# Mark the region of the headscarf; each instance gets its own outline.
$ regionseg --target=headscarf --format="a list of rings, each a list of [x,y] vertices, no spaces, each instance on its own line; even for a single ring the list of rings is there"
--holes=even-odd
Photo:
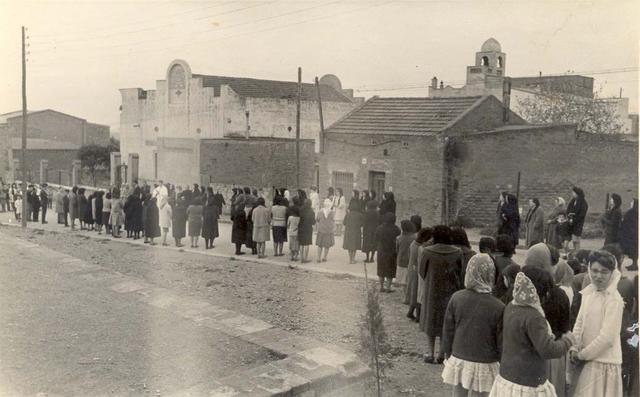
[[[520,306],[528,306],[536,309],[544,318],[545,316],[538,294],[535,287],[532,282],[523,272],[519,272],[516,276],[513,291],[513,304]]]
[[[328,199],[325,199],[323,203],[323,207],[322,210],[326,218],[327,217],[331,211],[333,204],[332,200]]]
[[[545,243],[538,243],[529,248],[526,254],[525,261],[525,266],[534,266],[546,271],[550,271],[552,266],[551,259],[551,253],[548,247]]]
[[[492,258],[487,254],[475,254],[469,261],[466,270],[464,285],[466,289],[474,290],[479,293],[491,293],[493,285],[495,284],[495,268]]]
[[[568,265],[566,261],[562,260],[555,266],[554,282],[555,280],[556,285],[563,286],[571,286],[574,276],[574,272],[572,268]]]
[[[566,202],[564,198],[560,197],[557,197],[558,203],[559,203],[558,205],[562,207],[565,207],[566,206]]]

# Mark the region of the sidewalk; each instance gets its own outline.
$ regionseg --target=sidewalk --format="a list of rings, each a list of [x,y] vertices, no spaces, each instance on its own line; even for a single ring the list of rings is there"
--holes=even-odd
[[[165,247],[159,245],[155,248],[164,249],[183,250],[187,252],[196,252],[201,254],[219,257],[226,257],[232,260],[239,260],[258,263],[265,263],[280,266],[293,266],[317,272],[348,275],[359,277],[365,277],[364,263],[365,255],[359,250],[356,255],[357,264],[349,264],[348,252],[342,248],[343,241],[342,236],[335,236],[335,245],[330,250],[327,262],[316,263],[316,247],[311,245],[309,255],[310,263],[304,264],[289,261],[288,244],[284,243],[283,257],[273,257],[273,242],[267,242],[267,259],[258,259],[256,255],[251,255],[251,250],[243,246],[244,256],[235,256],[235,247],[231,242],[231,224],[224,219],[219,222],[219,237],[214,241],[215,249],[206,250],[204,246],[204,240],[200,237],[199,248],[188,248],[188,236],[181,241],[186,245],[180,248],[175,247],[170,231],[168,240],[169,246]],[[33,222],[28,222],[28,227],[50,231],[71,233],[96,238],[112,238],[103,234],[99,236],[96,232],[80,231],[78,226],[73,233],[68,227],[56,224],[57,216],[53,213],[48,214],[49,224],[44,224]],[[478,252],[478,242],[482,236],[477,229],[467,229],[468,236],[474,250]],[[590,239],[582,241],[582,247],[588,249],[597,249],[602,247],[602,239]],[[13,215],[9,213],[0,213],[0,224],[19,226]],[[366,263],[368,279],[377,280],[376,263]],[[524,264],[526,249],[518,248],[514,258],[517,263]],[[143,239],[137,240],[122,238],[113,241],[144,245]],[[159,237],[156,242],[160,241]]]

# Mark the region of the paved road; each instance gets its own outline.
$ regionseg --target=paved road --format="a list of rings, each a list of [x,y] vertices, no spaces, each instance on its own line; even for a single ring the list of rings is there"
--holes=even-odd
[[[0,394],[16,396],[43,393],[50,395],[159,394],[181,390],[210,378],[220,378],[236,371],[260,365],[275,358],[267,350],[180,317],[175,314],[133,298],[122,290],[114,291],[107,286],[125,279],[116,274],[93,267],[73,258],[25,241],[2,236],[0,243],[0,317],[2,321],[0,332]]]

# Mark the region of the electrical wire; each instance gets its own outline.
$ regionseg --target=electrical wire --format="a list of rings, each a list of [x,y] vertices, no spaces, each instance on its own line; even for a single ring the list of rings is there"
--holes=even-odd
[[[233,38],[279,30],[307,23],[334,17],[337,17],[364,10],[385,5],[397,1],[395,0],[385,2],[368,6],[356,8],[345,12],[340,12],[322,16],[292,23],[255,31],[250,31],[217,38],[198,41],[192,41],[186,44],[182,44],[178,46],[170,47],[164,47],[163,52],[156,49],[150,49],[138,50],[133,53],[129,51],[121,53],[109,54],[110,58],[133,55],[137,57],[141,54],[153,52],[157,55],[172,54],[177,50],[181,50],[196,45],[207,44]],[[89,59],[104,59],[104,56],[91,57],[83,56],[75,57],[69,56],[64,59],[73,60],[80,60],[85,61]],[[49,69],[49,62],[42,67]]]

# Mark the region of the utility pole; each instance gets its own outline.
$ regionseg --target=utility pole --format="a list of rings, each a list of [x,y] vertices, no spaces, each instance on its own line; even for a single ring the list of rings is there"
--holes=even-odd
[[[323,112],[322,105],[321,94],[318,77],[315,77],[315,83],[317,92],[319,112],[320,129],[319,150],[320,153],[324,153],[325,140],[324,131]]]
[[[302,84],[302,72],[301,67],[298,67],[298,86],[296,110],[296,142],[295,140],[296,148],[296,188],[299,189],[301,188],[300,181],[300,110],[301,106]]]
[[[21,154],[22,176],[22,209],[21,226],[26,229],[27,223],[27,202],[26,161],[27,135],[27,108],[26,85],[26,56],[25,33],[25,28],[23,25],[22,30],[22,133]]]

